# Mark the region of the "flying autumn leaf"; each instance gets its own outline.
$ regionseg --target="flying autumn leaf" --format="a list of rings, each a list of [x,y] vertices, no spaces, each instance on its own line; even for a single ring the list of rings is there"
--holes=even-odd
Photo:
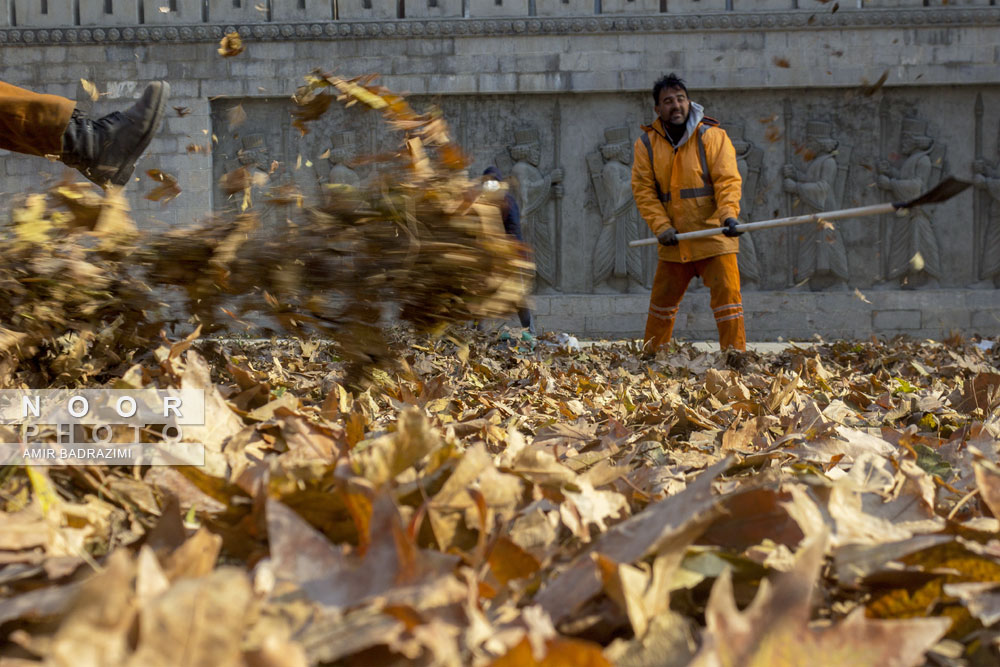
[[[85,79],[80,78],[81,85],[85,91],[92,101],[96,101],[100,98],[100,94],[95,84]]]
[[[181,189],[178,185],[175,177],[167,173],[155,169],[147,170],[147,175],[159,184],[145,196],[146,199],[165,203],[176,197],[181,193]]]
[[[325,114],[334,100],[332,95],[324,93],[316,93],[303,98],[292,98],[295,100],[297,107],[292,113],[294,118],[293,126],[297,128],[304,137],[309,131],[307,123],[317,120]]]
[[[241,104],[232,107],[226,112],[227,122],[230,129],[233,129],[243,124],[246,120],[247,116]]]
[[[229,32],[220,41],[218,52],[222,57],[233,57],[238,55],[244,51],[244,45],[241,37],[238,32]]]
[[[220,179],[219,184],[220,189],[227,194],[231,195],[250,188],[252,184],[252,177],[249,170],[243,167],[241,167],[223,175]]]
[[[889,74],[889,70],[887,68],[874,83],[870,84],[867,79],[862,79],[862,95],[869,97],[873,95],[884,85],[888,78]]]

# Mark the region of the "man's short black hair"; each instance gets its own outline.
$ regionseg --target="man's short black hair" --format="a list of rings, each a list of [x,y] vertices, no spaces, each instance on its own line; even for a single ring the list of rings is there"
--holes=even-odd
[[[687,89],[684,81],[673,73],[671,73],[662,77],[655,82],[652,93],[653,94],[654,104],[659,104],[659,96],[662,90],[672,88],[681,88],[687,95]]]

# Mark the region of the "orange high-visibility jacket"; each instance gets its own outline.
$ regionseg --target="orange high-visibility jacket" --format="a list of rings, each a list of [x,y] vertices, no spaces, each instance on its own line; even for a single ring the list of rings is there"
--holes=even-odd
[[[721,226],[725,219],[738,217],[742,183],[733,146],[728,136],[715,120],[704,116],[700,105],[692,102],[687,131],[676,151],[667,136],[661,120],[657,119],[651,126],[642,126],[643,133],[634,145],[634,161],[632,169],[632,188],[639,211],[655,235],[672,226],[680,233]],[[676,246],[658,246],[658,257],[663,260],[677,262],[690,262],[718,255],[738,252],[740,240],[720,235],[682,241]],[[651,166],[650,153],[655,170]]]

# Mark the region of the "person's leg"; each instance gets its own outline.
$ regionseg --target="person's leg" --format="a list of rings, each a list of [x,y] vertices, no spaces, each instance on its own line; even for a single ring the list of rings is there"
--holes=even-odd
[[[731,347],[741,351],[746,349],[746,340],[738,264],[738,257],[736,253],[732,253],[709,258],[698,263],[702,278],[710,290],[710,301],[719,334],[720,348],[725,349]]]
[[[531,310],[525,307],[521,307],[516,310],[522,327],[527,328],[531,334],[536,333],[532,314]]]
[[[690,281],[694,274],[694,266],[690,263],[669,262],[659,259],[654,278],[644,336],[644,349],[648,352],[654,352],[661,346],[669,342],[671,338],[679,305]]]
[[[40,156],[51,155],[58,157],[62,152],[62,138],[76,105],[74,101],[58,96],[37,93],[0,81],[0,148],[21,153]]]
[[[0,148],[36,156],[54,156],[68,166],[76,168],[90,180],[102,186],[108,184],[125,185],[131,177],[136,162],[148,146],[165,113],[170,86],[165,82],[155,82],[148,85],[139,101],[123,112],[114,112],[95,121],[79,111],[73,101],[59,96],[40,94],[0,81]]]

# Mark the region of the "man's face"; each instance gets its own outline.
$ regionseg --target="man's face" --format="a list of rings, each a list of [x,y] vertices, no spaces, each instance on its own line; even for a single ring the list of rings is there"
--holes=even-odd
[[[660,119],[665,123],[680,125],[686,123],[690,108],[690,102],[684,90],[681,88],[665,88],[660,91],[658,104],[656,105],[655,109]]]

